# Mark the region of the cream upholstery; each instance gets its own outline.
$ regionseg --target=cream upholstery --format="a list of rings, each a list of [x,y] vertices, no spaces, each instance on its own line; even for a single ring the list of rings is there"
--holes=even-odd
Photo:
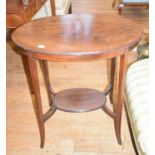
[[[148,131],[149,125],[148,116],[149,110],[148,112],[149,100],[149,59],[144,59],[135,63],[130,66],[127,73],[126,84],[126,101],[127,109],[130,120],[133,133],[138,150],[140,155],[143,154],[143,155],[147,155],[148,153]]]
[[[117,5],[118,5],[117,9],[118,7],[118,12],[120,16],[122,13],[122,8],[125,7],[131,6],[134,7],[132,6],[139,7],[137,6],[142,7],[148,9],[149,7],[149,0],[114,0],[112,4],[113,8],[114,7]]]
[[[123,0],[123,3],[136,3],[134,4],[139,3],[149,3],[149,0]]]
[[[56,15],[61,15],[65,14],[69,12],[69,8],[71,3],[71,0],[55,0],[55,3]],[[51,16],[51,13],[50,0],[48,0],[45,4],[38,12],[33,18],[34,19],[40,18],[44,17]]]

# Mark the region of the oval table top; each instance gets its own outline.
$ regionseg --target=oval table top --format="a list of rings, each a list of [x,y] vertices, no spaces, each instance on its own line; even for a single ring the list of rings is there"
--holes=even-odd
[[[99,59],[105,57],[111,57],[122,54],[121,52],[125,49],[128,49],[136,45],[142,36],[142,29],[139,25],[134,22],[124,18],[117,15],[99,14],[69,14],[71,15],[56,16],[44,18],[32,21],[21,26],[14,31],[12,37],[13,41],[20,47],[24,49],[24,54],[31,52],[33,56],[38,58],[47,59],[58,61],[69,61]]]

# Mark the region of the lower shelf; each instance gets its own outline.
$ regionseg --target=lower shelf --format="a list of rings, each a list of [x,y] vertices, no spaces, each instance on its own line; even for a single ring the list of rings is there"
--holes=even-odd
[[[103,92],[102,92],[98,90],[86,88],[73,88],[75,89],[70,89],[64,90],[59,92],[54,96],[53,103],[57,109],[67,112],[76,112],[76,113],[92,111],[101,108],[106,102],[106,97]]]

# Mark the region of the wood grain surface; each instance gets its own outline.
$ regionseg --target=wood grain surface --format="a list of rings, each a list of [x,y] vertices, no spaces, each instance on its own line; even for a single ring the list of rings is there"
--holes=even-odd
[[[82,88],[75,88],[73,89],[69,89],[61,91],[56,94],[54,98],[53,103],[55,105],[57,109],[67,112],[78,112],[76,113],[82,112],[86,112],[96,110],[102,107],[103,107],[106,102],[106,97],[103,92],[94,89]]]
[[[19,46],[32,53],[36,57],[42,58],[46,56],[47,57],[43,59],[48,59],[52,60],[60,61],[79,60],[100,59],[107,55],[107,57],[120,55],[123,53],[123,49],[131,47],[137,44],[139,40],[142,36],[142,30],[140,26],[132,21],[125,19],[121,17],[112,15],[96,14],[70,14],[72,15],[57,16],[44,19],[36,20],[28,23],[16,29],[13,33],[12,40]]]

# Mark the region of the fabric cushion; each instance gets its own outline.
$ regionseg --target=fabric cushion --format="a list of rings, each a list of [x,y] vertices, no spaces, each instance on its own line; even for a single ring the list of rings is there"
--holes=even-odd
[[[127,109],[133,132],[133,133],[138,150],[140,153],[141,154],[147,154],[148,152],[148,131],[149,125],[148,116],[149,110],[148,112],[149,100],[149,58],[138,61],[130,66],[127,73],[126,84],[126,101]]]
[[[69,8],[71,4],[71,0],[55,0],[55,3],[56,15],[61,15],[65,14],[69,12]],[[38,12],[33,18],[34,19],[40,18],[44,17],[51,16],[51,13],[50,0],[48,0],[45,4]]]
[[[123,0],[123,3],[149,3],[149,0]]]

